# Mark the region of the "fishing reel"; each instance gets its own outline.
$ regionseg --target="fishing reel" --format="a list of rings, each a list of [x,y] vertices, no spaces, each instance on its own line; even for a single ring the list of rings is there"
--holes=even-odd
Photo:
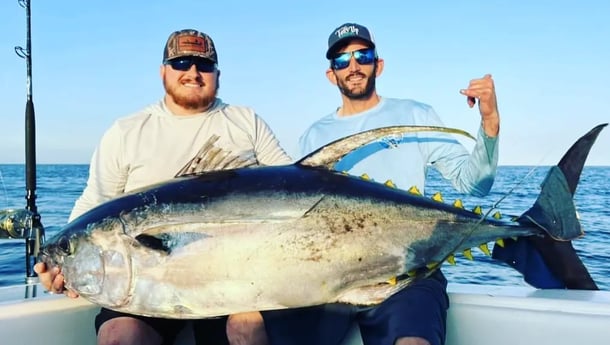
[[[37,276],[33,269],[34,264],[36,263],[37,257],[44,240],[44,230],[40,221],[40,215],[24,208],[25,209],[14,209],[0,210],[0,240],[5,239],[24,239],[26,248],[26,283],[31,284],[36,282]],[[29,291],[26,295],[29,296]]]
[[[32,212],[25,209],[10,209],[6,210],[0,210],[0,239],[24,239],[30,237],[30,231],[32,228],[34,214]]]

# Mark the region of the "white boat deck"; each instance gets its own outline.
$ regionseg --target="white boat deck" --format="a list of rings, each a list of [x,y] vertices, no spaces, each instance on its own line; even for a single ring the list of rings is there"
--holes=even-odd
[[[449,284],[451,305],[448,317],[447,345],[464,345],[491,344],[498,345],[531,344],[541,345],[584,344],[608,344],[610,333],[610,291],[537,290],[526,287],[511,287],[476,285],[461,285]],[[3,344],[44,344],[48,345],[83,344],[95,344],[93,320],[98,308],[82,298],[74,299],[46,294],[39,286],[34,292],[34,287],[17,286],[0,289],[0,334]],[[355,328],[343,345],[361,345],[358,332]],[[192,344],[186,332],[177,343],[183,345]],[[26,294],[30,296],[38,294],[36,298],[25,298]]]

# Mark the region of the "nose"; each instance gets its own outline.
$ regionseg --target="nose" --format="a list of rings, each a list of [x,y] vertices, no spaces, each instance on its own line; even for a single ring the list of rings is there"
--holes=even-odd
[[[184,72],[185,76],[191,80],[200,81],[202,80],[202,77],[200,73],[197,69],[196,64],[192,64],[189,68],[189,69]]]
[[[193,73],[198,75],[198,71],[195,63],[193,63],[186,72],[190,74]]]
[[[350,58],[349,62],[348,69],[350,72],[355,72],[360,70],[361,68],[360,64],[356,61],[355,57],[352,55]]]

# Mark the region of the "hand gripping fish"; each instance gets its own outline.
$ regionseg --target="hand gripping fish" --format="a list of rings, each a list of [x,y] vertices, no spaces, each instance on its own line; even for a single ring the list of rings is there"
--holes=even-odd
[[[578,140],[561,160],[569,169],[551,168],[542,186],[540,195],[532,207],[519,216],[488,216],[387,185],[338,172],[333,169],[336,162],[355,149],[384,138],[411,135],[416,131],[444,131],[438,128],[403,126],[375,129],[338,140],[290,165],[233,168],[229,170],[200,172],[201,160],[216,156],[226,166],[237,159],[218,152],[212,143],[182,170],[189,174],[121,196],[98,206],[66,225],[44,246],[40,259],[49,265],[62,267],[66,286],[93,302],[108,308],[128,313],[168,318],[203,318],[249,311],[301,307],[333,302],[369,305],[379,303],[420,277],[428,275],[454,253],[504,238],[545,235],[559,241],[573,240],[583,235],[572,199],[571,185],[577,182],[590,148],[604,125],[600,125]]]

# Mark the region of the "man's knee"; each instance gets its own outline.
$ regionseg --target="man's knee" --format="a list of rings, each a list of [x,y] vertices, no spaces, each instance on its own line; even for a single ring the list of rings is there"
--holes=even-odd
[[[228,316],[226,327],[227,336],[231,344],[241,345],[242,344],[263,345],[267,345],[268,341],[264,323],[262,316],[259,312],[251,312],[247,313],[244,313]]]
[[[144,322],[135,318],[127,317],[118,317],[106,321],[101,325],[98,333],[97,342],[98,345],[124,345],[147,344],[162,344],[162,338],[154,329]]]

